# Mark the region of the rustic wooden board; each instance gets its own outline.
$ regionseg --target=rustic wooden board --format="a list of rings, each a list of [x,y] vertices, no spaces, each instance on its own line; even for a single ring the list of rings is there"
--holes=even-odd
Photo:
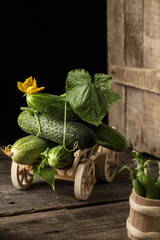
[[[108,24],[108,68],[110,76],[113,76],[115,81],[114,88],[120,93],[123,98],[123,103],[119,103],[112,106],[109,112],[109,125],[114,126],[127,137],[132,147],[139,151],[148,153],[160,157],[159,144],[159,116],[160,76],[160,30],[160,4],[159,0],[149,1],[151,0],[131,0],[117,1],[108,0],[108,14],[107,18]],[[115,38],[116,40],[116,47],[115,44]],[[122,52],[118,49],[121,48]],[[145,116],[139,116],[143,114]],[[137,121],[138,118],[139,124]]]
[[[123,101],[114,105],[110,108],[109,117],[109,124],[116,126],[117,130],[121,132],[125,135],[128,140],[131,147],[141,152],[145,152],[160,157],[159,142],[159,132],[160,98],[160,94],[155,94],[159,92],[160,86],[160,78],[159,80],[160,71],[157,69],[153,69],[133,68],[124,66],[110,65],[110,73],[114,78],[114,86],[116,86],[113,91],[120,93],[122,89],[126,86],[126,91],[120,94],[123,96]],[[116,119],[115,115],[122,116],[117,118]],[[154,79],[154,85],[152,80]]]
[[[124,172],[123,174],[118,174],[112,183],[99,183],[95,185],[90,196],[88,200],[84,201],[80,201],[75,198],[74,193],[74,187],[73,182],[71,182],[60,180],[56,180],[56,191],[54,192],[50,186],[42,180],[38,179],[34,184],[33,182],[29,189],[25,190],[16,190],[13,186],[11,182],[10,175],[10,168],[11,160],[7,157],[1,154],[0,157],[0,183],[1,181],[0,190],[0,216],[6,216],[20,214],[24,213],[35,212],[58,209],[92,205],[102,203],[106,203],[114,201],[127,200],[131,192],[132,187],[130,181],[128,177],[128,172]],[[125,151],[127,152],[120,153],[120,163],[122,167],[126,162],[131,161],[131,156],[130,151]]]
[[[160,106],[159,101],[160,103],[160,95],[153,93],[133,88],[128,87],[127,89],[126,102],[127,102],[126,107],[126,136],[129,141],[130,144],[134,149],[139,151],[148,153],[158,157],[160,156],[159,139],[160,134],[159,127]]]
[[[151,0],[145,0],[144,3],[144,9],[143,13],[144,17],[144,34],[143,38],[144,44],[144,67],[147,68],[160,68],[160,60],[159,62],[160,56],[160,30],[159,32],[160,26],[160,4],[159,0],[155,0],[149,1]],[[154,83],[154,78],[153,81]]]
[[[153,69],[139,68],[123,66],[114,65],[110,65],[110,70],[109,74],[114,78],[114,82],[121,84],[124,87],[123,85],[133,87],[151,92],[158,93],[159,95],[160,83],[160,70],[158,69]],[[117,89],[115,90],[119,91],[121,90]],[[153,84],[153,80],[154,78],[154,82]]]
[[[110,65],[125,65],[125,11],[124,13],[125,5],[125,0],[118,0],[120,1],[112,0],[106,0],[107,6],[107,47],[108,69],[108,73],[110,76]],[[125,104],[124,102],[120,102],[110,107],[108,117],[109,125],[114,127],[123,134],[125,135],[125,114],[124,110],[125,108]],[[116,92],[124,99],[125,97],[125,86],[120,86],[116,84],[112,84],[112,89]],[[119,113],[121,117],[117,118],[117,117]]]
[[[107,0],[107,42],[108,50],[107,54],[108,56],[108,64],[111,65],[109,64],[125,65],[125,57],[124,52],[125,44],[124,25],[124,0]]]
[[[120,239],[127,240],[126,229],[125,223],[129,213],[129,206],[128,201],[124,202],[94,206],[85,208],[65,209],[46,212],[23,215],[18,216],[6,217],[0,218],[0,239],[3,240],[9,239],[22,240],[32,239],[39,240],[47,239],[64,240],[77,240],[81,239],[90,240],[104,240],[108,239],[113,240],[118,240]]]
[[[126,0],[124,9],[125,15],[125,42],[125,47],[124,51],[125,55],[125,61],[127,66],[138,67],[142,67],[143,65],[143,1],[141,0]]]

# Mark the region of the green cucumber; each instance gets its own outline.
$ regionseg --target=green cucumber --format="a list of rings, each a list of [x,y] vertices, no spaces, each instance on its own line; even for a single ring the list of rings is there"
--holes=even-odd
[[[64,119],[64,112],[65,102],[61,96],[44,93],[37,93],[35,94],[28,94],[26,98],[28,106],[32,108],[33,108],[39,112],[49,114],[53,116],[62,120]],[[75,121],[80,120],[80,118],[73,110],[69,104],[68,102],[67,104],[67,120],[71,121],[69,120]]]
[[[54,146],[54,144],[44,139],[38,137],[34,138],[36,137],[32,135],[31,135],[21,138],[14,143],[10,150],[9,156],[10,156],[13,161],[19,164],[28,165],[32,164],[37,161],[40,157],[40,155],[46,148],[50,146]]]
[[[34,134],[35,136],[38,132],[39,130],[39,126],[40,123],[40,128],[39,137],[41,137],[45,139],[50,140],[59,144],[63,145],[64,129],[64,123],[62,120],[54,118],[53,116],[44,114],[42,113],[38,113],[39,124],[38,124],[37,120],[34,114],[35,113],[31,114],[28,110],[21,112],[18,118],[18,124],[21,128],[21,129],[30,134]],[[78,141],[78,145],[80,149],[83,149],[92,147],[97,141],[95,133],[92,130],[85,126],[80,123],[69,121],[67,121],[66,126],[65,141],[65,145],[70,148],[74,148],[73,147],[76,141]]]
[[[67,167],[73,163],[74,159],[74,152],[70,152],[66,151],[62,145],[58,145],[51,149],[50,150],[48,154],[48,163],[50,167],[57,168],[63,168]]]
[[[126,150],[128,146],[128,144],[126,138],[120,133],[114,129],[110,127],[103,123],[98,126],[90,125],[86,125],[94,131],[97,137],[97,143],[100,145],[110,149],[114,151],[120,152]]]

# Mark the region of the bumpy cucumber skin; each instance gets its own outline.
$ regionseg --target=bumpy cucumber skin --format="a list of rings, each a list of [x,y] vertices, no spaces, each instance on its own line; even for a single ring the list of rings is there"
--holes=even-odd
[[[33,108],[42,113],[45,113],[62,120],[64,119],[64,111],[65,103],[60,96],[56,95],[49,94],[45,93],[38,93],[34,94],[30,94],[26,96],[27,103],[29,107]],[[76,114],[68,103],[67,104],[67,120],[71,121],[75,121],[80,120],[80,117]]]
[[[120,133],[114,129],[110,127],[103,123],[98,126],[88,125],[87,126],[89,127],[94,131],[97,137],[97,144],[98,142],[100,146],[101,145],[114,151],[120,152],[126,150],[128,146],[128,143],[125,137]]]
[[[48,163],[51,167],[56,168],[63,168],[67,167],[73,163],[74,159],[74,154],[75,153],[66,151],[62,145],[57,145],[59,146],[56,146],[49,151],[48,158]]]
[[[81,124],[76,122],[68,121],[66,124],[66,132],[65,143],[67,147],[72,148],[76,140],[77,142],[78,140],[78,145],[80,149],[89,148],[93,146],[93,145],[97,143],[96,135],[95,134],[92,130],[85,126]],[[40,131],[39,136],[45,139],[50,140],[59,144],[63,145],[64,125],[64,121],[52,117],[52,116],[40,113],[38,115],[39,122],[41,127]],[[32,114],[27,111],[22,111],[24,112],[21,112],[18,118],[18,124],[21,128],[21,129],[30,134],[32,134],[36,135],[38,132],[39,127],[36,119],[34,114]]]
[[[42,153],[47,147],[55,145],[50,142],[44,139],[37,137],[38,138],[33,138],[36,136],[30,135],[22,138],[21,138],[14,143],[11,149],[11,159],[15,162],[19,164],[27,165],[31,165],[35,162],[40,158],[40,153]]]

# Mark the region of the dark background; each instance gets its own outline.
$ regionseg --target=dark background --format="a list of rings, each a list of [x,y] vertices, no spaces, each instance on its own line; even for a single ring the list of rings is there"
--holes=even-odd
[[[26,106],[26,102],[22,92],[17,89],[17,81],[24,82],[26,78],[32,76],[36,78],[39,87],[45,85],[45,92],[56,94],[62,94],[65,90],[65,80],[69,71],[78,68],[83,68],[88,71],[92,76],[96,73],[100,72],[107,73],[106,52],[106,0],[101,0],[71,1],[7,1],[1,5],[1,78],[0,87],[1,91],[0,98],[0,145],[12,144],[20,137],[26,135],[18,126],[17,119],[21,106]]]

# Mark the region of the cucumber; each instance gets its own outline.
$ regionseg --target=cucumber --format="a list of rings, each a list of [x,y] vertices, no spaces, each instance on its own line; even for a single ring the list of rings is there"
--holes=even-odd
[[[40,155],[46,148],[50,146],[52,146],[56,145],[44,139],[38,137],[34,138],[36,137],[32,135],[31,135],[21,138],[14,143],[10,150],[10,155],[9,155],[13,161],[19,164],[28,165],[30,165],[37,161],[40,157]]]
[[[57,168],[63,168],[67,167],[73,163],[74,159],[74,152],[70,152],[66,151],[62,145],[57,145],[59,146],[56,146],[49,151],[48,156],[48,163],[50,167]]]
[[[97,141],[95,133],[92,130],[85,126],[80,123],[69,121],[67,121],[66,126],[65,143],[67,147],[72,148],[75,142],[78,141],[78,145],[80,149],[88,148],[92,147]],[[53,116],[44,114],[42,113],[38,113],[38,117],[40,126],[40,130],[39,137],[41,137],[45,139],[50,140],[59,144],[63,145],[64,127],[64,123],[62,120],[54,118]],[[35,115],[26,110],[26,111],[21,112],[18,118],[18,124],[21,128],[21,129],[30,134],[36,135],[38,133],[39,129],[38,123],[36,118]]]
[[[35,94],[28,94],[26,98],[28,106],[42,113],[50,114],[51,115],[62,120],[64,119],[64,111],[65,101],[60,96],[56,95],[49,94],[45,93],[37,93]],[[69,104],[68,102],[67,104],[67,120],[71,121],[69,120],[75,121],[80,120],[80,118],[73,110]]]
[[[91,125],[91,124],[86,126],[90,127],[93,131],[94,131],[97,137],[97,143],[100,145],[110,149],[114,151],[120,152],[126,150],[128,146],[128,143],[125,137],[120,133],[114,129],[110,127],[103,123],[98,126]]]

